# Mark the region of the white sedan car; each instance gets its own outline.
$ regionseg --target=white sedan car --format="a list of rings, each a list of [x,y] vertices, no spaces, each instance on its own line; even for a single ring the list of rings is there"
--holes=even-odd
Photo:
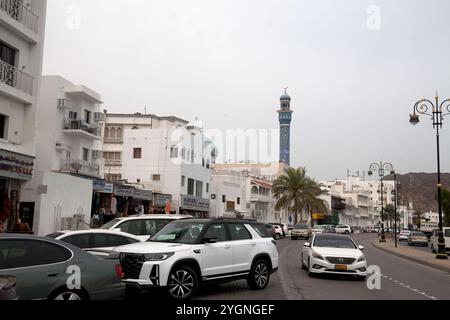
[[[408,241],[408,239],[411,233],[412,232],[408,230],[404,230],[400,232],[398,239],[400,241]]]
[[[89,229],[91,230],[71,231],[61,231],[48,235],[47,237],[66,242],[86,251],[90,251],[103,250],[108,251],[120,246],[138,243],[144,241],[137,236],[122,232],[98,229]]]
[[[310,242],[305,243],[302,252],[302,267],[307,270],[309,275],[326,273],[331,274],[340,274],[356,276],[363,281],[367,275],[367,263],[366,258],[362,252],[364,247],[356,245],[350,237],[344,235],[330,234],[315,234]]]

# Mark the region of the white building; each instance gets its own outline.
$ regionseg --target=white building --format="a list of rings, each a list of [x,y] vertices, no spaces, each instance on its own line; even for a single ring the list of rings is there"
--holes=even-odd
[[[280,219],[280,214],[275,211],[275,200],[272,194],[272,183],[266,179],[252,175],[248,170],[242,171],[233,171],[219,170],[215,169],[212,174],[211,181],[212,198],[211,203],[211,216],[216,218],[221,217],[240,217],[256,219],[260,222],[268,223],[273,222],[278,222]]]
[[[44,76],[42,80],[42,87],[37,109],[36,122],[36,148],[35,174],[32,181],[25,184],[22,188],[21,206],[33,220],[32,228],[35,234],[45,235],[60,229],[64,218],[71,218],[78,214],[85,222],[90,223],[94,181],[102,179],[104,164],[102,152],[101,129],[100,123],[103,115],[100,111],[101,98],[98,93],[82,85],[76,85],[59,76]]]
[[[35,127],[36,106],[38,97],[42,67],[46,9],[46,0],[1,0],[0,5],[0,164],[0,199],[3,204],[8,203],[11,210],[6,210],[7,205],[3,206],[0,212],[0,220],[18,222],[21,217],[24,223],[30,222],[19,210],[20,189],[23,182],[32,179],[35,153]]]
[[[215,160],[215,152],[210,142],[204,135],[201,128],[195,125],[189,125],[187,121],[174,117],[159,117],[152,115],[147,116],[138,114],[134,115],[115,115],[107,114],[105,125],[105,143],[103,149],[106,162],[106,174],[107,180],[122,180],[129,184],[139,184],[146,190],[150,190],[156,195],[152,204],[152,210],[161,211],[166,205],[165,201],[158,200],[158,195],[170,201],[170,207],[172,212],[189,214],[202,217],[209,216],[210,206],[210,183],[211,165]],[[126,203],[124,209],[129,206],[128,199],[123,199]],[[115,136],[110,133],[115,131]],[[110,140],[115,139],[119,141]]]

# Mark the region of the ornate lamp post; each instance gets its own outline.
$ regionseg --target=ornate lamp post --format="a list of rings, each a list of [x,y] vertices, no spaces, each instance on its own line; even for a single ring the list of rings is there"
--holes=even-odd
[[[438,259],[448,259],[445,249],[445,241],[443,231],[442,202],[442,189],[440,169],[440,130],[442,127],[444,117],[450,114],[450,98],[440,103],[438,95],[436,92],[435,103],[427,99],[423,99],[419,101],[414,105],[413,114],[410,114],[410,123],[416,126],[419,122],[419,114],[430,116],[433,123],[433,127],[436,131],[437,159],[437,169],[438,171],[437,176],[438,180],[437,184],[438,196],[439,222],[439,226],[438,249],[436,257]],[[429,111],[431,108],[431,114]]]
[[[380,161],[380,163],[372,163],[369,167],[368,176],[372,176],[374,171],[378,171],[379,179],[380,177],[381,187],[381,216],[382,214],[381,235],[379,241],[382,242],[386,242],[385,236],[384,223],[384,214],[383,193],[384,189],[383,182],[385,174],[385,171],[390,171],[391,174],[395,174],[395,172],[392,164],[388,162],[384,163]]]

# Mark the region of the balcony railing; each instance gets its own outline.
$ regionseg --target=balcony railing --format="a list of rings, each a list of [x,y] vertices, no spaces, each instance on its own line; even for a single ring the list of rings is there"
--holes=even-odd
[[[30,95],[32,95],[33,87],[33,77],[21,71],[5,62],[0,59],[0,82],[17,89]]]
[[[264,202],[269,203],[274,202],[274,198],[268,195],[255,194],[251,194],[250,201],[253,202]]]
[[[104,143],[115,144],[123,144],[123,139],[121,138],[104,138]]]
[[[67,159],[67,158],[61,160],[61,172],[71,173],[76,174],[93,177],[99,177],[100,175],[100,165],[95,163],[80,160],[72,159]]]
[[[38,23],[39,17],[33,12],[19,1],[17,0],[0,0],[0,11],[4,12],[9,16],[26,27],[32,31],[37,34],[38,32]]]
[[[101,136],[101,131],[99,126],[87,123],[87,122],[81,120],[71,119],[65,119],[64,122],[64,130],[80,130],[100,138]]]
[[[122,165],[122,161],[120,160],[111,160],[105,159],[105,166],[120,166]]]

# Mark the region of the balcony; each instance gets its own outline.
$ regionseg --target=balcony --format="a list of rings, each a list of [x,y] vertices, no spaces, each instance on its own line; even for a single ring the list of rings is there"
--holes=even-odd
[[[15,67],[1,60],[0,61],[0,83],[9,86],[3,89],[7,95],[14,98],[18,98],[21,102],[26,103],[32,103],[33,85],[33,77],[19,70]],[[18,92],[13,89],[15,89],[21,92]],[[22,94],[25,93],[25,95]]]
[[[75,174],[85,176],[99,178],[100,176],[100,165],[95,163],[74,159],[62,159],[60,172]]]
[[[250,201],[253,202],[258,202],[269,203],[274,202],[274,198],[270,196],[266,195],[256,194],[251,194]]]
[[[120,160],[111,160],[105,159],[105,166],[111,167],[114,166],[122,166],[122,161]]]
[[[26,27],[35,33],[38,33],[38,23],[39,17],[33,12],[19,1],[17,0],[0,0],[0,11],[4,12],[10,17]]]
[[[123,139],[121,138],[104,138],[104,143],[113,144],[123,144]]]
[[[101,140],[101,131],[99,126],[91,124],[81,120],[71,119],[65,119],[63,128],[65,133],[93,140]]]

